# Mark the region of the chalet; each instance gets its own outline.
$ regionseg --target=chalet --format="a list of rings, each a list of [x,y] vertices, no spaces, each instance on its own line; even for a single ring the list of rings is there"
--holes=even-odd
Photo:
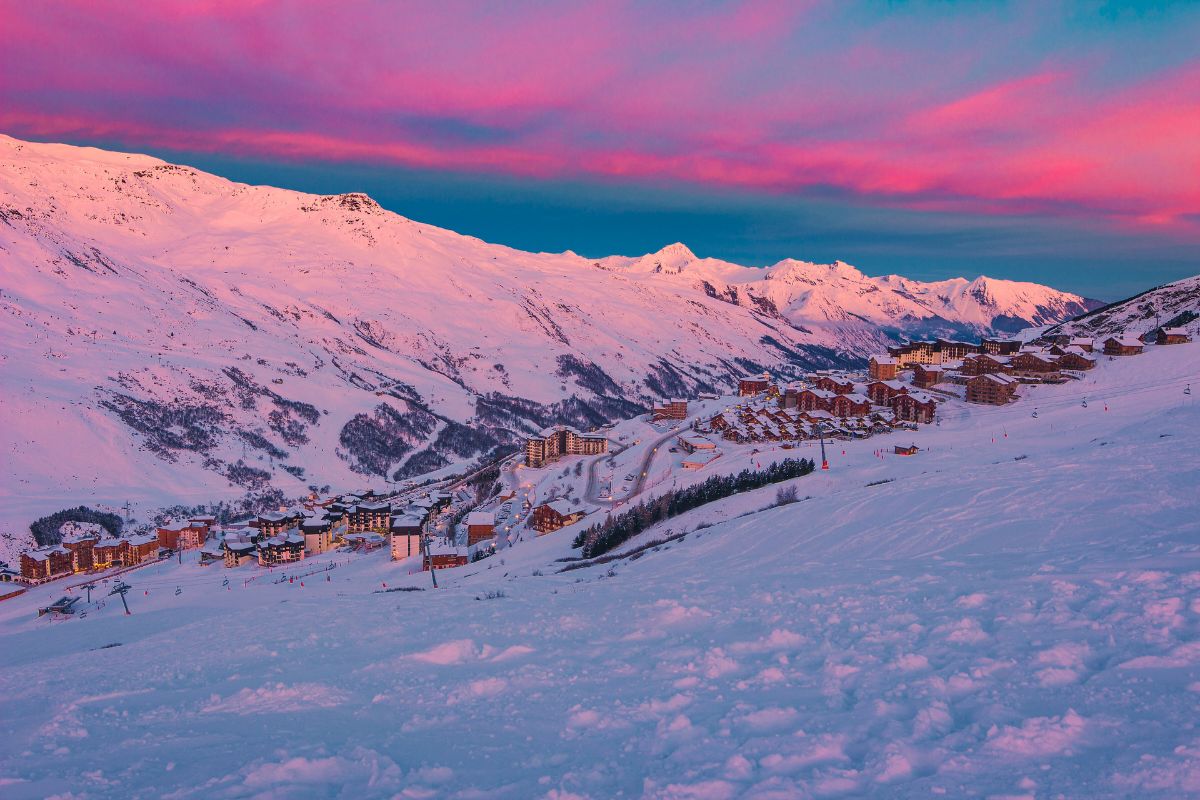
[[[887,381],[875,381],[867,385],[867,397],[874,403],[878,405],[886,405],[890,404],[891,400],[899,394],[908,393],[908,388],[897,380],[889,380]]]
[[[931,365],[915,365],[913,369],[913,385],[919,388],[929,388],[941,382],[945,379],[945,371],[941,366]]]
[[[751,396],[768,392],[771,385],[769,373],[762,373],[761,375],[745,376],[739,379],[738,386],[738,396]]]
[[[919,448],[914,444],[907,446],[896,445],[894,448],[894,455],[911,456],[916,454],[919,452]]]
[[[1026,377],[1045,377],[1058,372],[1059,368],[1057,359],[1049,354],[1038,352],[1026,351],[1014,355],[1010,362],[1011,374]]]
[[[453,568],[466,565],[470,562],[468,548],[451,545],[442,540],[431,545],[430,550],[423,563],[423,571]]]
[[[681,466],[685,469],[701,469],[710,464],[722,455],[720,451],[715,449],[703,450],[693,452],[682,459]]]
[[[678,447],[688,453],[695,453],[696,451],[711,450],[715,449],[716,445],[712,440],[698,435],[686,435],[677,437],[677,443]]]
[[[924,423],[928,424],[934,421],[936,414],[936,402],[930,397],[922,393],[906,393],[897,395],[890,401],[896,420]]]
[[[398,516],[393,520],[390,535],[390,541],[391,559],[400,560],[415,556],[420,555],[423,535],[422,519],[412,516]]]
[[[1085,371],[1094,368],[1096,364],[1095,358],[1087,355],[1081,350],[1074,346],[1070,346],[1058,359],[1057,364],[1060,369]]]
[[[853,381],[847,380],[841,380],[827,375],[823,375],[816,378],[813,385],[818,389],[838,395],[847,395],[852,394],[855,390],[855,385]]]
[[[27,582],[38,583],[74,573],[74,559],[71,551],[60,545],[53,545],[36,549],[24,551],[20,554],[20,570],[22,578]]]
[[[1186,330],[1180,327],[1175,327],[1167,328],[1165,327],[1158,330],[1155,341],[1159,345],[1167,345],[1187,343],[1191,341],[1191,337],[1187,334]]]
[[[94,547],[100,540],[100,534],[91,530],[79,530],[62,536],[61,545],[71,553],[73,564],[74,572],[89,571],[94,568]]]
[[[1020,351],[1022,344],[1021,340],[1003,339],[993,339],[983,338],[979,347],[979,353],[1000,356],[1012,355]]]
[[[323,517],[306,517],[300,522],[299,530],[305,541],[305,551],[311,554],[318,554],[326,552],[332,549],[332,527],[330,521]]]
[[[864,416],[870,413],[871,405],[870,399],[864,395],[854,394],[838,395],[831,400],[829,411],[835,416],[842,418],[856,416]]]
[[[92,549],[92,561],[94,569],[105,569],[126,564],[128,560],[130,549],[128,540],[112,537],[97,540]]]
[[[470,546],[491,538],[495,537],[495,513],[484,511],[473,511],[467,515],[465,522],[467,527],[467,544]]]
[[[156,558],[160,548],[158,535],[150,533],[132,534],[125,539],[128,543],[128,551],[124,565],[135,565],[152,558]]]
[[[1015,391],[1018,384],[1016,379],[1006,375],[985,373],[970,378],[966,383],[966,402],[996,405],[1004,405],[1015,399]]]
[[[899,366],[895,358],[889,355],[872,355],[868,362],[868,370],[869,378],[874,381],[879,381],[894,380],[897,376]]]
[[[651,408],[652,421],[657,421],[670,419],[679,420],[687,419],[688,411],[688,401],[685,399],[664,399],[658,404]]]
[[[1092,338],[1080,337],[1070,338],[1068,345],[1070,347],[1078,347],[1086,353],[1090,353],[1094,351],[1094,341]]]
[[[527,439],[525,443],[525,463],[528,467],[537,468],[553,462],[563,456],[574,455],[597,455],[607,452],[608,444],[606,437],[598,434],[586,434],[568,426],[558,425],[544,430],[537,435]]]
[[[977,375],[1006,373],[1010,368],[1009,364],[1010,358],[1006,356],[1001,356],[994,354],[984,353],[966,357],[962,362],[961,371],[964,375],[972,376]]]
[[[348,529],[355,533],[369,532],[386,533],[390,525],[391,517],[391,507],[390,503],[378,501],[364,501],[356,505],[349,513]]]
[[[535,508],[531,517],[530,526],[541,535],[558,530],[583,518],[586,513],[581,509],[572,509],[568,501],[560,499],[542,504]]]
[[[258,559],[260,566],[272,566],[299,561],[305,557],[305,537],[297,531],[293,530],[285,533],[281,533],[261,541],[258,547]]]
[[[1103,344],[1103,351],[1105,355],[1114,356],[1129,356],[1143,353],[1144,345],[1140,340],[1130,336],[1124,336],[1122,337],[1111,337],[1105,340]]]
[[[6,562],[0,562],[0,583],[12,583],[20,578],[20,572],[9,567]],[[0,599],[5,599],[13,595],[7,594],[0,597]]]
[[[796,399],[796,408],[802,411],[822,410],[827,411],[831,410],[832,399],[838,396],[834,392],[818,389],[803,389],[795,395]]]

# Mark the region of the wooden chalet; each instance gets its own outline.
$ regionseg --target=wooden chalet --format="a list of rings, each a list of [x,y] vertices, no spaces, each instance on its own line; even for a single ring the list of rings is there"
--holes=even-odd
[[[738,386],[738,396],[752,396],[768,392],[771,385],[770,377],[768,373],[764,373],[760,375],[746,376],[739,379]]]
[[[469,548],[455,546],[447,543],[443,540],[435,543],[430,547],[430,551],[423,560],[422,567],[424,571],[446,569],[467,565],[469,561]]]
[[[207,525],[193,523],[189,521],[185,523],[170,523],[157,528],[158,547],[174,550],[182,550],[201,548],[207,538],[208,530]]]
[[[969,379],[966,383],[966,402],[995,405],[1004,405],[1015,399],[1015,391],[1019,381],[1010,376],[999,374],[980,374]]]
[[[899,365],[895,358],[889,355],[872,355],[868,361],[868,374],[870,379],[874,381],[880,381],[893,380],[897,377]]]
[[[484,511],[473,511],[467,515],[466,520],[468,546],[474,545],[478,543],[495,537],[495,513]]]
[[[920,393],[906,393],[895,395],[890,402],[894,415],[897,420],[923,423],[928,424],[934,421],[936,414],[937,404],[930,396]]]
[[[855,382],[845,379],[838,379],[827,375],[823,375],[816,378],[813,382],[815,388],[838,395],[848,395],[854,393],[855,389]]]
[[[1141,354],[1144,350],[1144,346],[1142,342],[1136,338],[1129,336],[1121,337],[1110,337],[1103,342],[1103,354],[1111,356],[1129,356]]]
[[[651,416],[653,421],[665,420],[669,419],[680,420],[686,419],[688,412],[688,401],[685,399],[665,399],[651,409]]]
[[[894,454],[898,455],[907,456],[915,455],[919,452],[919,448],[914,444],[907,446],[896,445],[894,448]]]
[[[1058,367],[1061,369],[1083,371],[1090,370],[1096,366],[1096,362],[1094,358],[1087,355],[1076,347],[1072,346],[1067,348],[1065,352],[1058,358]]]
[[[25,551],[20,554],[20,573],[24,581],[31,583],[39,583],[75,573],[74,558],[71,551],[59,544]]]
[[[142,534],[133,534],[126,538],[128,549],[123,565],[128,566],[138,564],[149,559],[157,558],[159,551],[159,542],[156,534],[146,533]]]
[[[871,402],[869,398],[863,395],[853,394],[839,394],[830,401],[830,412],[836,417],[844,418],[849,417],[865,416],[869,414],[871,409]]]
[[[908,389],[905,385],[895,380],[889,380],[887,381],[876,381],[872,382],[867,385],[867,396],[875,405],[889,405],[894,397],[900,394],[907,393]]]
[[[96,544],[101,541],[100,534],[91,530],[64,535],[60,544],[72,554],[74,572],[89,571],[95,568],[94,549]]]
[[[810,411],[817,410],[830,411],[832,401],[837,395],[831,391],[819,389],[804,389],[795,394],[796,408],[802,411]]]
[[[989,353],[984,353],[966,357],[962,362],[961,371],[964,375],[971,376],[989,374],[1001,374],[1009,371],[1009,358]]]
[[[995,339],[983,338],[979,347],[979,353],[1000,356],[1012,355],[1020,351],[1022,344],[1021,340],[1003,339]]]
[[[913,368],[913,385],[919,388],[929,388],[945,380],[945,369],[939,365],[915,365]]]
[[[572,509],[570,504],[565,500],[560,499],[541,504],[534,509],[530,521],[530,527],[537,531],[539,535],[558,530],[583,518],[586,513],[581,509]]]
[[[1183,344],[1191,341],[1191,337],[1187,334],[1186,330],[1180,327],[1174,327],[1168,328],[1164,327],[1159,329],[1154,342],[1158,345],[1164,345]]]
[[[1059,372],[1058,359],[1048,353],[1034,352],[1022,352],[1013,356],[1010,362],[1011,374],[1026,377],[1044,377]]]

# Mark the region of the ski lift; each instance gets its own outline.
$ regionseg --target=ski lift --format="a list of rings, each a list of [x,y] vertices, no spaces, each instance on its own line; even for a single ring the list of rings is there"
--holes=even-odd
[[[1082,400],[1081,405],[1083,408],[1087,408],[1088,404],[1086,398]]]
[[[229,580],[227,577],[223,580],[222,585],[223,587],[227,587],[229,584]]]
[[[1191,389],[1190,384],[1185,385],[1184,394],[1186,395],[1191,395]]]
[[[1035,408],[1032,413],[1032,418],[1037,419],[1039,415],[1038,414],[1038,410]]]
[[[178,596],[182,594],[182,588],[178,586],[177,587],[175,591],[175,595]]]

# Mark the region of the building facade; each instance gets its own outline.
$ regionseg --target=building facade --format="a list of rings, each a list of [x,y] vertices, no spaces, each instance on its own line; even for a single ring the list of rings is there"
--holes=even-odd
[[[586,434],[568,426],[556,426],[545,430],[536,436],[527,439],[525,445],[525,465],[532,468],[538,468],[555,461],[564,456],[573,455],[598,455],[607,452],[608,446],[607,438],[598,434]]]

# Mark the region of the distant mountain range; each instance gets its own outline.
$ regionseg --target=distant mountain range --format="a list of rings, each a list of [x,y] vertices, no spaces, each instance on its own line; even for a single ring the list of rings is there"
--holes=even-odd
[[[427,225],[385,211],[366,195],[319,196],[235,182],[145,156],[0,138],[0,293],[5,401],[1,409],[4,485],[15,488],[12,514],[92,501],[193,502],[276,488],[293,497],[312,485],[350,486],[412,476],[467,461],[555,421],[590,427],[640,411],[656,397],[728,388],[739,373],[768,369],[785,379],[815,368],[854,365],[899,337],[987,335],[1061,322],[1099,304],[1036,284],[981,278],[922,283],[897,276],[869,277],[843,262],[825,265],[789,260],[759,269],[696,256],[681,243],[641,257],[584,258],[573,253],[527,253]]]

